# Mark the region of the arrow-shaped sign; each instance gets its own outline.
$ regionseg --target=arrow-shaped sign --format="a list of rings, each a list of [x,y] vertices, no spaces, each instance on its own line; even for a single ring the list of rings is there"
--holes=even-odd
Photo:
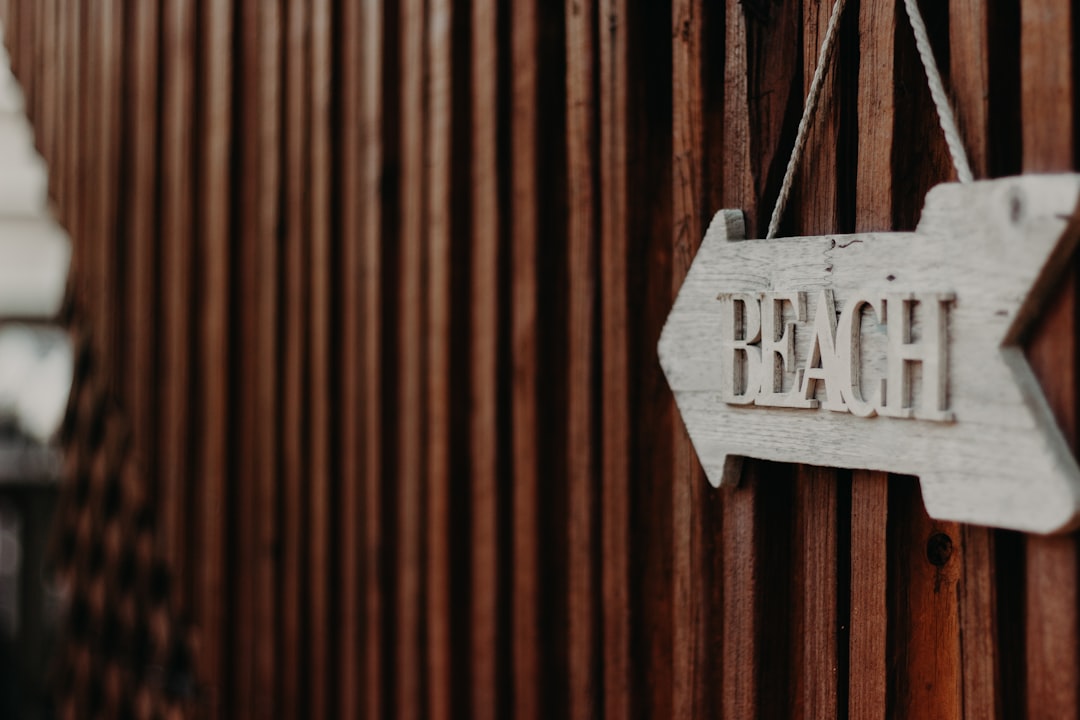
[[[741,457],[911,474],[920,477],[926,510],[936,518],[1044,533],[1072,529],[1080,512],[1080,470],[1024,357],[1021,342],[1071,258],[1080,234],[1080,223],[1072,221],[1080,196],[1080,175],[1056,175],[939,185],[928,194],[921,221],[915,233],[877,233],[745,241],[741,211],[723,210],[716,214],[670,313],[659,343],[660,361],[710,483],[737,483]]]

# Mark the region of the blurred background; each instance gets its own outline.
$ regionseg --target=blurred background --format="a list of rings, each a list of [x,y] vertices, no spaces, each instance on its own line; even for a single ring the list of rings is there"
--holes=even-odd
[[[930,520],[913,477],[746,461],[740,485],[713,490],[704,479],[656,360],[656,340],[710,218],[720,207],[744,210],[749,237],[764,235],[833,2],[804,0],[0,0],[9,65],[0,72],[0,613],[4,636],[1,718],[53,711],[58,718],[294,718],[604,720],[781,717],[1077,718],[1080,707],[1080,535],[1046,538]],[[780,235],[913,229],[927,189],[954,176],[902,5],[894,0],[848,2],[836,54]],[[976,177],[1075,169],[1080,155],[1075,0],[921,0]],[[1080,445],[1080,273],[1061,292],[1027,350],[1066,435]]]
[[[0,718],[52,718],[52,675],[56,634],[60,626],[63,590],[47,561],[57,503],[61,465],[55,439],[68,401],[74,364],[67,331],[55,325],[65,288],[70,254],[70,242],[53,217],[47,199],[48,178],[45,164],[35,148],[22,94],[11,72],[9,55],[0,48]]]

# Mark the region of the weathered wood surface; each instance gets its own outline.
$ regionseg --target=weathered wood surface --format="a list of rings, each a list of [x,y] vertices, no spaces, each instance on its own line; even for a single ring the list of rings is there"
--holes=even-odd
[[[108,396],[133,427],[131,446],[162,553],[172,562],[171,611],[190,619],[209,717],[816,717],[1070,717],[1079,685],[1076,536],[1047,539],[929,520],[912,478],[750,461],[738,486],[713,490],[704,478],[653,353],[665,318],[716,210],[740,208],[754,237],[774,200],[832,1],[482,2],[171,0],[144,3],[0,0],[5,38],[49,172],[49,198],[73,239],[71,288],[109,382]],[[821,110],[781,233],[789,236],[914,230],[929,187],[953,179],[902,8],[892,1],[850,3]],[[1075,169],[1074,13],[1070,0],[921,2],[977,176]],[[1076,431],[1075,283],[1065,285],[1034,330],[1027,354],[1070,443]],[[87,673],[75,676],[87,709],[97,702]]]
[[[1068,222],[1080,196],[1080,176],[1060,175],[941,185],[931,190],[916,232],[745,240],[742,211],[720,211],[712,222],[670,315],[659,344],[660,361],[712,485],[738,483],[741,457],[896,472],[920,476],[926,508],[936,518],[1045,533],[1070,529],[1077,514],[1080,471],[1019,348],[1077,246],[1076,228]],[[921,366],[921,389],[907,376],[909,356]]]

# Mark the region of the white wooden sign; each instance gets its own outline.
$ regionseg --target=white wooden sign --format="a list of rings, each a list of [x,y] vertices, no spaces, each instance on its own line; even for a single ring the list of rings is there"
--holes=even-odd
[[[1080,510],[1080,469],[1055,421],[1020,346],[1067,265],[1079,238],[1071,222],[1080,198],[1080,175],[1055,175],[938,185],[930,193],[915,233],[874,233],[745,241],[741,211],[722,210],[715,216],[668,318],[659,343],[660,361],[710,483],[737,483],[742,457],[918,475],[928,513],[936,518],[1044,533],[1075,528]]]

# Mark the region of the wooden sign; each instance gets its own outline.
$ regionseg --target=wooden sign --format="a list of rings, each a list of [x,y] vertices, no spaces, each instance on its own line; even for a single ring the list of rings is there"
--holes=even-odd
[[[712,485],[738,482],[741,457],[837,467],[873,469],[919,476],[928,513],[936,518],[1044,533],[1074,528],[1080,508],[1080,471],[1020,347],[1048,296],[1068,267],[1079,236],[1074,216],[1080,196],[1080,175],[1020,177],[934,187],[915,233],[876,233],[745,241],[741,211],[722,210],[715,216],[668,318],[659,343],[660,361],[697,452]]]

